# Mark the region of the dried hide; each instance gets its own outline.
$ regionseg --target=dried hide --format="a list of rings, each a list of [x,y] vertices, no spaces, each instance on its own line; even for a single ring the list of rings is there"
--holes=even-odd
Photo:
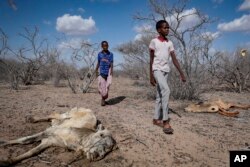
[[[226,116],[233,117],[237,116],[239,113],[239,111],[231,111],[230,113],[229,109],[234,108],[236,108],[246,110],[250,108],[250,105],[246,105],[240,104],[229,103],[225,102],[220,99],[216,100],[213,100],[204,102],[200,102],[196,104],[192,104],[188,105],[185,109],[185,111],[190,112],[194,112],[198,113],[203,112],[214,113],[218,112],[218,113]]]
[[[29,122],[51,121],[51,126],[44,131],[33,135],[20,138],[15,140],[5,141],[0,142],[0,145],[3,146],[17,144],[27,144],[40,141],[41,143],[36,147],[32,149],[27,152],[16,157],[12,157],[7,159],[0,159],[0,166],[9,166],[17,163],[23,160],[31,157],[39,153],[49,147],[56,146],[66,148],[70,150],[74,150],[82,155],[86,155],[87,159],[93,161],[102,159],[105,155],[113,150],[116,146],[116,142],[109,131],[99,124],[94,114],[91,110],[83,108],[74,108],[68,112],[61,114],[56,113],[43,118],[33,117],[28,118]]]

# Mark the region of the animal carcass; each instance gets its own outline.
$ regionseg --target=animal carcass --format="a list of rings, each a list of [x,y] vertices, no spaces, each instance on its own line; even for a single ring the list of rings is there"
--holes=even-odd
[[[188,112],[197,112],[195,113],[203,112],[214,113],[218,112],[218,113],[226,116],[233,117],[237,116],[240,113],[237,111],[231,111],[233,112],[227,111],[231,108],[235,108],[242,109],[246,110],[250,108],[250,105],[246,105],[238,104],[229,103],[225,102],[220,99],[216,100],[213,100],[205,102],[200,102],[196,104],[191,104],[187,106],[184,110]]]
[[[34,117],[30,117],[28,120],[31,122],[47,121],[50,120],[52,125],[44,131],[33,135],[24,137],[14,140],[6,141],[2,141],[0,145],[3,146],[7,145],[20,144],[28,144],[34,142],[41,141],[41,143],[36,147],[23,154],[16,157],[12,157],[8,159],[0,159],[0,166],[7,166],[18,163],[23,160],[33,156],[39,153],[47,148],[52,146],[56,146],[70,149],[81,153],[86,155],[87,159],[91,160],[98,160],[102,159],[105,155],[113,150],[116,146],[116,142],[109,131],[99,124],[94,114],[91,110],[83,108],[74,108],[68,112],[61,114],[56,113],[43,118]]]

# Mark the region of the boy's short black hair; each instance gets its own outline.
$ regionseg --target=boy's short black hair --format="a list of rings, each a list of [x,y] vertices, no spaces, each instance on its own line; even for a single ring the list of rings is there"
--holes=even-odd
[[[104,43],[108,44],[108,42],[106,41],[102,41],[101,44],[102,46]]]
[[[168,25],[169,25],[167,21],[165,20],[159,20],[156,24],[156,29],[157,31],[160,27],[161,29],[162,24],[165,23]]]

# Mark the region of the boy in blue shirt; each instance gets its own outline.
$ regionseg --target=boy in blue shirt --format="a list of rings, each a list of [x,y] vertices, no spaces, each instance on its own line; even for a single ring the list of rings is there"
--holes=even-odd
[[[156,98],[155,111],[153,120],[153,124],[163,127],[164,133],[168,134],[172,134],[173,130],[170,125],[169,122],[170,119],[168,113],[168,106],[170,91],[167,81],[168,75],[170,71],[170,62],[171,64],[170,57],[173,63],[179,72],[182,82],[186,82],[185,76],[181,69],[178,61],[175,54],[174,49],[173,43],[166,37],[169,33],[169,26],[168,22],[164,20],[161,20],[156,23],[156,29],[159,34],[159,36],[151,40],[149,47],[150,51],[150,81],[153,86],[157,85],[157,93]]]
[[[102,41],[101,44],[102,49],[103,49],[98,55],[98,62],[96,68],[96,74],[98,77],[98,90],[102,97],[101,102],[101,106],[105,106],[106,102],[104,101],[108,98],[108,94],[109,88],[112,82],[113,66],[113,53],[111,53],[108,49],[109,46],[107,41]],[[98,74],[98,69],[100,68],[99,73],[99,77]]]

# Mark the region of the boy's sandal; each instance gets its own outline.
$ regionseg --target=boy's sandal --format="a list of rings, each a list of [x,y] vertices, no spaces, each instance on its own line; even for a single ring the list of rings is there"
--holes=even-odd
[[[170,127],[168,128],[163,128],[163,132],[166,134],[173,134],[174,130]]]
[[[105,106],[106,105],[104,100],[103,102],[102,100],[101,105],[101,106]]]
[[[158,120],[153,119],[153,124],[163,128],[164,126],[162,122],[158,122],[160,121]]]

